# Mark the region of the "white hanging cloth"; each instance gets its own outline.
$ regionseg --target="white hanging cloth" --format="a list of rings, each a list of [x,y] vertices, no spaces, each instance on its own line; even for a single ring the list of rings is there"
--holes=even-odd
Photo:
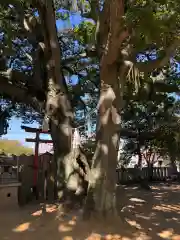
[[[74,131],[73,137],[72,146],[73,149],[78,148],[81,144],[81,138],[79,132],[80,131],[76,128]]]

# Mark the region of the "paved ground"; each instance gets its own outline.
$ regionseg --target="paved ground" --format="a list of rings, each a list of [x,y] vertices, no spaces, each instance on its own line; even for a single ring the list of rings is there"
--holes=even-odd
[[[128,240],[133,239],[140,240],[146,240],[150,239],[155,240],[163,239],[180,240],[180,186],[176,185],[169,186],[164,184],[151,186],[153,187],[151,192],[141,190],[136,187],[119,188],[118,194],[119,196],[119,207],[122,211],[121,214],[127,222],[123,223],[119,221],[110,222],[105,224],[98,221],[84,222],[80,219],[80,213],[75,212],[67,214],[64,217],[61,210],[56,208],[56,206],[47,206],[47,213],[43,215],[40,206],[30,206],[20,209],[14,203],[13,199],[9,200],[5,203],[0,203],[0,240],[19,240],[21,236],[23,240],[51,240],[69,240],[102,239],[101,236],[105,236],[105,239],[115,239]],[[0,201],[2,200],[0,192]]]

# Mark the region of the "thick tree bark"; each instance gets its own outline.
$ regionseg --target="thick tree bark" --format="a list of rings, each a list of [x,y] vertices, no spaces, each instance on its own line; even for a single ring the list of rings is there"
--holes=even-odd
[[[79,153],[79,148],[77,151],[73,149],[71,144],[73,127],[73,110],[68,95],[67,87],[63,75],[62,70],[61,53],[57,35],[55,12],[52,0],[44,1],[36,0],[36,6],[38,10],[40,19],[42,32],[44,40],[41,44],[44,54],[43,59],[46,64],[44,68],[46,75],[44,81],[45,81],[46,95],[46,106],[45,119],[46,119],[44,127],[49,127],[50,128],[54,149],[54,165],[53,163],[54,173],[52,177],[54,179],[55,197],[64,199],[68,196],[74,198],[74,194],[80,194],[80,185],[83,185],[84,176],[82,177],[82,173],[85,174],[76,161],[80,154],[82,159],[82,154]],[[87,160],[83,162],[87,167]]]
[[[14,79],[15,81],[15,77],[14,77],[11,78],[7,73],[7,76],[2,76],[0,73],[0,93],[5,95],[5,96],[13,101],[16,101],[20,103],[24,103],[30,106],[36,111],[40,113],[41,113],[43,108],[43,104],[38,98],[38,97],[29,92],[27,88],[20,87],[13,84]]]
[[[148,164],[148,179],[151,183],[153,180],[153,165],[155,165],[151,162],[148,162],[147,166]]]
[[[67,125],[63,124],[57,119],[58,124],[56,124],[51,120],[50,128],[51,130],[51,134],[53,142],[54,152],[54,158],[55,164],[54,162],[54,167],[55,193],[55,197],[60,196],[58,197],[63,197],[65,188],[66,188],[66,179],[68,178],[67,174],[65,174],[68,167],[69,162],[68,164],[69,155],[71,151],[71,135],[72,130],[71,123],[67,122]],[[56,186],[57,183],[57,188]],[[60,191],[59,193],[57,192]]]
[[[84,217],[87,218],[95,211],[96,216],[117,216],[116,205],[116,172],[118,151],[119,147],[120,135],[118,129],[120,126],[121,121],[120,114],[122,105],[123,91],[124,84],[127,72],[127,65],[121,53],[122,48],[121,44],[126,38],[128,34],[121,24],[122,22],[122,17],[124,13],[124,8],[123,1],[118,0],[114,1],[109,0],[104,2],[103,10],[100,15],[99,26],[99,32],[98,39],[99,48],[98,50],[100,58],[100,83],[101,81],[100,97],[98,107],[97,141],[97,145],[93,160],[91,172],[89,179],[88,193],[84,210]]]
[[[170,159],[171,173],[172,175],[176,175],[178,171],[177,172],[176,160],[176,156],[173,154],[170,155]]]
[[[138,160],[138,168],[140,168],[141,170],[142,166],[142,155],[139,142],[137,144]]]
[[[89,177],[89,185],[88,194],[85,207],[84,216],[89,217],[90,212],[96,212],[96,217],[98,212],[99,216],[109,215],[114,216],[116,213],[116,175],[117,159],[119,146],[120,136],[118,130],[120,122],[120,111],[122,104],[123,84],[122,80],[120,89],[116,82],[119,76],[119,69],[115,65],[110,67],[104,64],[101,68],[101,78],[102,80],[100,97],[99,104],[98,122],[97,133],[97,145],[95,153],[93,159],[91,175]]]
[[[69,177],[73,170],[73,161],[71,149],[72,132],[73,112],[70,101],[69,101],[66,87],[64,85],[64,81],[61,66],[61,54],[57,34],[55,16],[54,8],[52,0],[47,1],[37,1],[37,6],[43,30],[44,40],[44,56],[46,60],[46,79],[47,92],[46,107],[46,118],[48,119],[52,137],[54,149],[55,164],[54,168],[57,172],[54,177],[55,185],[57,181],[57,188],[56,195],[58,194],[61,199],[65,195],[68,185]]]

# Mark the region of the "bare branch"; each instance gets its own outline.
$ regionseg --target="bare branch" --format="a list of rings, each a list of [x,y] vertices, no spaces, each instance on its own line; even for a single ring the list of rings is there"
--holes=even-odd
[[[73,63],[73,62],[77,63],[77,61],[79,61],[83,59],[89,60],[87,61],[84,63],[81,64],[83,65],[88,65],[92,62],[94,61],[90,58],[98,56],[96,55],[96,51],[90,51],[86,50],[86,52],[76,55],[68,57],[62,60],[62,65],[67,65],[69,63]]]
[[[70,67],[66,65],[63,65],[62,69],[63,69],[67,71],[72,75],[76,75],[81,78],[85,76],[84,75],[74,70]]]
[[[11,82],[9,82],[7,77],[0,75],[0,94],[4,94],[5,95],[11,99],[15,101],[27,104],[34,108],[37,112],[42,112],[42,103],[40,103],[36,97],[30,94],[27,88],[19,87],[14,84]]]
[[[163,50],[162,53],[162,57],[159,57],[158,59],[150,61],[142,62],[136,64],[137,68],[142,72],[152,72],[154,69],[163,67],[168,64],[168,63],[170,60],[170,58],[174,56],[177,48],[179,47],[180,43],[180,39],[179,37],[175,39],[170,46],[165,49],[167,50]]]
[[[123,41],[129,36],[129,32],[128,31],[124,26],[123,20],[124,12],[124,1],[122,0],[117,0],[113,1],[107,0],[104,3],[103,11],[101,12],[100,21],[100,28],[99,32],[100,38],[101,39],[100,45],[103,50],[103,57],[101,58],[101,62],[105,61],[110,65],[116,62],[119,58],[121,54],[120,53],[120,49],[122,46]]]
[[[116,130],[119,131],[120,131],[120,136],[123,138],[132,138],[141,140],[148,139],[148,140],[155,139],[157,137],[158,133],[159,132],[155,130],[153,131],[147,131],[141,132],[140,136],[136,131],[135,131],[128,129],[124,128],[120,129],[120,128]]]

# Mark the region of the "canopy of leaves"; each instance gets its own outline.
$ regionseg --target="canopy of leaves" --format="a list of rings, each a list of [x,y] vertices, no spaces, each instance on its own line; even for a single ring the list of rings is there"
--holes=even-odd
[[[142,98],[140,94],[135,100],[128,100],[123,111],[123,127],[132,131],[136,134],[124,136],[125,138],[124,153],[129,156],[140,154],[140,150],[142,155],[143,151],[147,151],[152,152],[159,156],[163,156],[167,155],[171,157],[172,155],[176,158],[180,157],[179,156],[179,132],[180,128],[179,119],[177,113],[179,110],[179,101],[174,97],[166,93],[158,92],[153,92],[153,98]]]
[[[177,92],[179,87],[178,77],[178,68],[177,63],[179,55],[179,49],[177,43],[179,40],[180,6],[178,1],[163,0],[157,1],[126,1],[125,5],[124,24],[122,29],[127,28],[129,32],[128,45],[131,50],[131,60],[138,68],[142,74],[137,75],[140,85],[138,98],[134,86],[134,82],[128,82],[131,89],[128,88],[124,98],[127,102],[126,112],[123,113],[124,126],[130,130],[137,131],[137,130],[149,132],[155,131],[171,120],[171,107],[174,102],[166,93]],[[32,1],[8,0],[10,1],[3,1],[0,5],[0,23],[1,27],[0,44],[1,59],[0,92],[4,98],[14,104],[13,114],[25,117],[23,119],[32,121],[37,119],[41,121],[44,108],[45,94],[47,90],[44,82],[43,67],[37,57],[39,43],[42,40],[41,35],[42,27],[38,17],[37,10]],[[62,54],[62,68],[72,105],[76,114],[76,121],[77,125],[86,125],[87,116],[96,106],[99,93],[99,57],[96,51],[96,47],[98,43],[97,29],[99,14],[103,11],[103,1],[84,1],[78,0],[76,1],[55,1],[56,17],[57,20],[70,20],[70,15],[76,13],[81,17],[81,23],[73,28],[67,29],[58,29],[58,36]],[[169,52],[168,61],[164,62],[153,69],[151,68],[145,73],[145,68],[156,60],[162,60]],[[1,87],[5,80],[9,87],[16,87],[12,89],[16,89],[22,90],[25,95],[17,94],[19,91],[3,91]],[[91,120],[94,129],[96,114],[94,110]],[[33,28],[27,31],[26,24],[29,20]],[[41,73],[38,77],[42,82],[37,80],[38,68]],[[10,67],[13,70],[7,76],[7,71]],[[159,94],[156,94],[159,85],[161,89]],[[163,79],[167,79],[166,84],[162,84]],[[5,121],[1,126],[8,126]],[[122,48],[128,43],[124,42]],[[170,69],[165,67],[170,64]],[[100,11],[96,11],[98,5]],[[74,79],[78,80],[74,85]],[[156,87],[155,91],[150,88]],[[40,108],[35,107],[40,104]],[[135,81],[134,76],[131,80]],[[158,80],[158,84],[154,84]],[[35,112],[31,109],[35,108]]]

